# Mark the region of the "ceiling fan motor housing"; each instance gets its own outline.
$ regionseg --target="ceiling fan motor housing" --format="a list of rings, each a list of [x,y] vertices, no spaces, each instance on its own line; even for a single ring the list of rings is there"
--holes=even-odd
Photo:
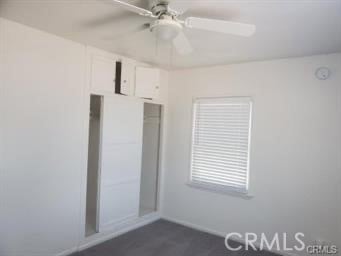
[[[150,29],[156,36],[158,38],[165,41],[169,41],[172,40],[177,37],[177,36],[181,31],[183,27],[182,26],[177,20],[173,19],[173,17],[167,15],[163,15],[160,19],[156,20],[152,25],[151,23]]]
[[[166,0],[149,0],[149,7],[152,12],[155,16],[159,16],[163,14],[167,13],[168,9],[169,2]]]

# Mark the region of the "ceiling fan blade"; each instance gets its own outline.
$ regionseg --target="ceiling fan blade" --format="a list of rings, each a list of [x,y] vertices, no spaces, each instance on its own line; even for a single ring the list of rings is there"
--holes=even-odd
[[[256,26],[251,24],[246,24],[228,21],[202,18],[190,17],[185,20],[185,26],[189,28],[199,29],[216,32],[241,36],[250,36],[254,34],[256,30]]]
[[[109,41],[121,41],[125,40],[130,37],[134,35],[135,34],[140,33],[146,31],[148,31],[150,27],[150,24],[143,24],[139,26],[130,30],[126,31],[126,33],[113,36],[107,37],[103,37],[102,40]]]
[[[131,22],[132,19],[135,20],[143,22],[143,21],[148,22],[150,18],[135,15],[135,13],[128,12],[122,12],[114,15],[112,14],[100,17],[95,19],[89,20],[81,23],[82,27],[89,28],[96,28],[105,25],[109,25],[114,24],[118,22]]]
[[[179,54],[183,55],[187,55],[194,51],[191,45],[191,44],[183,32],[181,31],[177,37],[173,40],[173,44]]]
[[[142,16],[151,17],[155,17],[151,11],[135,6],[127,3],[123,1],[116,0],[112,0],[114,4],[116,4],[123,8],[127,10],[138,14]]]

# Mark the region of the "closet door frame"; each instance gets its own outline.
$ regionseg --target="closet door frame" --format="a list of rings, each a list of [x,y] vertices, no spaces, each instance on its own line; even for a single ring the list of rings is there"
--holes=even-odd
[[[99,141],[99,145],[98,168],[97,187],[97,196],[96,203],[97,201],[96,208],[96,233],[99,233],[100,231],[100,207],[101,189],[101,185],[102,165],[102,149],[103,141],[102,143],[103,128],[103,124],[104,104],[104,96],[102,95],[97,95],[101,97],[100,104],[100,124]]]
[[[162,190],[161,190],[163,174],[163,164],[164,150],[165,132],[166,127],[165,118],[166,114],[165,105],[161,103],[148,100],[144,100],[144,107],[146,103],[156,105],[160,107],[159,132],[158,140],[159,142],[158,147],[157,168],[157,178],[156,190],[155,207],[155,211],[151,214],[160,212],[161,208],[161,204]],[[142,167],[142,162],[141,164],[141,169]]]

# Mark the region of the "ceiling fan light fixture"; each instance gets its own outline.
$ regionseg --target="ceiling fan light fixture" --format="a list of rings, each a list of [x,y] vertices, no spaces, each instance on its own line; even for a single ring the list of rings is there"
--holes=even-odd
[[[178,35],[182,30],[182,25],[178,22],[172,19],[159,19],[161,20],[157,20],[151,25],[150,29],[158,39],[160,39],[164,41],[170,41],[176,38]]]

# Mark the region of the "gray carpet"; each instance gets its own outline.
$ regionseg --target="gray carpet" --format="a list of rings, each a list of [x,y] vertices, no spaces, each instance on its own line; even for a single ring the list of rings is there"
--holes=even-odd
[[[276,254],[264,251],[247,251],[243,250],[236,252],[228,251],[224,244],[224,238],[216,236],[163,220],[158,221],[120,236],[93,247],[81,252],[71,255],[74,256],[228,256],[226,255],[235,256],[276,256]],[[233,242],[230,244],[234,247],[233,243],[238,246],[237,242]]]

